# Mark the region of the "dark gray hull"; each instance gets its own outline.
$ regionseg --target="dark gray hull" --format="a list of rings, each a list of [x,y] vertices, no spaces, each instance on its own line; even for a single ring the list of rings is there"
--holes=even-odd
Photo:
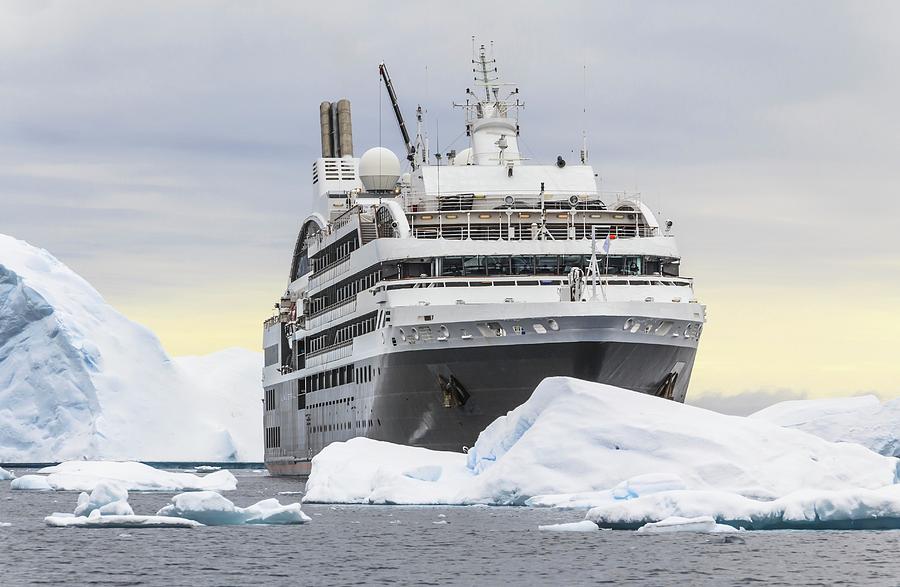
[[[442,349],[385,355],[374,399],[374,412],[380,415],[380,424],[367,436],[381,440],[438,450],[460,451],[463,446],[472,446],[480,432],[497,418],[525,402],[543,378],[554,376],[566,376],[613,385],[655,395],[668,374],[679,361],[685,365],[674,386],[673,398],[683,402],[696,349],[689,347],[612,342],[579,342],[537,345],[491,346],[463,349]],[[469,397],[462,406],[456,397],[451,397],[451,407],[447,407],[439,376],[446,381],[452,376]]]
[[[569,376],[684,401],[696,352],[695,346],[602,341],[539,344],[503,345],[419,350],[381,355],[372,364],[372,382],[349,384],[310,395],[308,409],[295,410],[299,445],[305,448],[293,457],[267,460],[267,466],[273,475],[309,475],[311,458],[329,443],[358,436],[438,450],[459,451],[474,444],[479,433],[497,418],[525,402],[543,378],[554,376]]]

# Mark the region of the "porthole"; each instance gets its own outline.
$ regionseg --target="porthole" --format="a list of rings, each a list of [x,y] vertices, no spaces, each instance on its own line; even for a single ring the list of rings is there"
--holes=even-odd
[[[556,320],[552,319],[547,319],[547,323],[551,330],[556,331],[558,331],[560,327]]]
[[[637,333],[641,328],[641,323],[637,321],[635,321],[632,325],[630,329],[629,329],[631,333]]]
[[[402,328],[398,330],[399,336],[401,341],[405,342],[407,340],[406,335],[403,329]]]
[[[689,324],[684,330],[682,335],[686,338],[691,338],[692,336],[691,327]]]
[[[636,321],[632,318],[630,318],[625,321],[623,326],[623,330],[627,331],[631,329]]]
[[[420,337],[419,333],[417,329],[418,328],[413,327],[411,330],[410,335],[410,339],[413,341],[418,341]]]
[[[445,338],[449,338],[450,334],[448,328],[443,325],[439,327],[440,336]]]
[[[653,329],[654,325],[652,321],[650,321],[645,325],[643,329],[645,333],[650,333]]]
[[[534,329],[536,333],[541,334],[546,334],[547,330],[546,329],[542,324],[537,323],[533,324],[533,329]]]

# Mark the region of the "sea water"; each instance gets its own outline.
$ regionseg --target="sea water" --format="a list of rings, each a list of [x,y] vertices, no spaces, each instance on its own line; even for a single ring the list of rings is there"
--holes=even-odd
[[[538,526],[582,520],[584,512],[504,507],[304,506],[313,522],[298,526],[239,526],[184,529],[65,529],[45,527],[43,517],[53,512],[72,512],[78,493],[9,491],[9,482],[0,482],[0,521],[11,525],[0,527],[0,585],[71,584],[187,586],[238,585],[522,585],[637,584],[666,585],[900,585],[900,532],[815,532],[811,531],[745,532],[735,535],[688,534],[641,535],[628,531],[565,533],[538,531]],[[242,507],[273,496],[285,503],[299,500],[300,495],[278,495],[303,490],[302,483],[290,478],[272,478],[259,471],[233,470],[239,481],[238,490],[224,495]],[[170,493],[131,493],[129,501],[137,514],[152,514],[169,502]]]

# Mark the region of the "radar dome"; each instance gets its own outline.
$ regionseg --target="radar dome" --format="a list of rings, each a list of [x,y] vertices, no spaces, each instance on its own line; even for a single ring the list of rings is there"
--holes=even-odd
[[[453,163],[454,166],[464,166],[472,164],[472,148],[466,148],[457,153]]]
[[[367,150],[361,157],[359,163],[359,177],[367,191],[386,191],[393,190],[400,176],[400,163],[398,158],[391,150],[381,147],[377,147]]]

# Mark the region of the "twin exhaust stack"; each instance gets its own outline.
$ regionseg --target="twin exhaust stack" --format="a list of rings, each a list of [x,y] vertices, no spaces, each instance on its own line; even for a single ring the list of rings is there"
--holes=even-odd
[[[335,103],[324,101],[320,104],[320,118],[322,153],[323,158],[353,157],[352,130],[350,100],[342,99]]]

